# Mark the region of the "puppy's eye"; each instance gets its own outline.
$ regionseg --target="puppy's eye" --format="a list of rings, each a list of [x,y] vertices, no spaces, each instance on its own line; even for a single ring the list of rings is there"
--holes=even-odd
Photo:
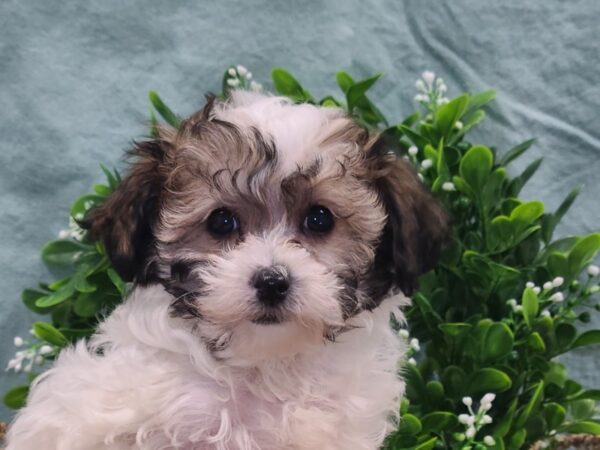
[[[319,205],[312,205],[310,208],[304,220],[303,226],[306,229],[316,233],[325,233],[330,231],[334,225],[334,217],[330,210],[323,206]]]
[[[220,208],[213,211],[209,216],[207,220],[207,227],[210,232],[216,235],[223,236],[229,234],[238,229],[239,225],[237,220],[232,212],[225,208]]]

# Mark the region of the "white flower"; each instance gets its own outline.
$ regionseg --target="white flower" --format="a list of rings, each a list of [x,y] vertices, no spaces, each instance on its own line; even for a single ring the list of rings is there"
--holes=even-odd
[[[445,104],[449,103],[449,99],[447,98],[440,98],[438,102],[438,104]]]
[[[410,160],[409,156],[405,155],[401,157],[403,158],[402,159],[406,161],[410,161]]]
[[[428,99],[427,95],[421,94],[417,94],[416,96],[415,94],[414,100],[417,102],[427,102],[428,100]]]
[[[39,365],[42,365],[44,363],[44,359],[43,356],[39,355],[35,357],[35,363]]]
[[[53,350],[53,348],[51,346],[47,345],[43,345],[39,350],[39,354],[44,355],[46,355],[52,352]]]
[[[259,83],[254,81],[251,81],[250,85],[250,89],[255,92],[258,92],[262,91],[263,87],[262,84]]]
[[[69,236],[69,231],[67,230],[60,230],[58,234],[58,238],[61,239],[67,239]]]
[[[245,76],[248,72],[247,68],[241,65],[237,65],[237,71],[240,76]]]
[[[495,400],[496,396],[494,393],[487,393],[482,397],[481,402],[482,403],[490,403],[490,404]]]
[[[495,441],[493,437],[489,435],[488,435],[483,438],[483,442],[488,446],[493,446],[495,445]]]
[[[535,294],[540,294],[541,290],[541,288],[537,286],[536,286],[532,289]]]
[[[428,87],[431,87],[433,84],[435,77],[435,73],[431,71],[426,71],[422,73],[422,78]]]
[[[417,365],[417,363],[415,359],[411,357],[411,358],[408,359],[408,364],[415,366]]]
[[[15,346],[17,347],[21,347],[24,343],[24,341],[21,337],[17,336],[15,336],[13,341]]]
[[[459,422],[463,424],[467,424],[469,422],[469,418],[471,417],[473,417],[467,414],[460,414],[458,417]]]
[[[230,87],[236,87],[240,84],[240,80],[238,79],[229,79],[228,78],[227,83]]]
[[[560,287],[564,282],[564,278],[559,276],[552,280],[552,285],[555,287]]]
[[[418,79],[415,84],[415,86],[418,91],[427,92],[427,89],[423,81],[424,80]]]
[[[424,177],[421,173],[417,173],[417,175],[421,182],[424,182],[425,178]]]
[[[228,69],[228,74],[233,77],[237,76],[235,68],[232,68]]]
[[[413,145],[409,147],[408,152],[409,155],[414,156],[418,154],[418,148],[415,146]]]
[[[531,289],[535,287],[535,284],[532,282],[530,281],[526,283],[526,288],[530,288]]]
[[[564,297],[563,293],[559,292],[557,292],[550,297],[550,300],[554,302],[560,302],[564,301]]]
[[[462,398],[462,402],[465,406],[469,407],[472,406],[473,402],[472,398],[467,396]]]
[[[408,330],[404,329],[400,329],[398,333],[399,336],[405,339],[407,339],[409,337],[409,333]]]
[[[541,318],[542,317],[551,317],[551,314],[549,310],[545,309],[540,313]]]
[[[514,312],[518,313],[522,312],[523,308],[522,305],[516,305],[513,309]]]
[[[442,189],[445,191],[449,192],[454,191],[456,190],[455,185],[451,182],[444,182],[442,185]]]
[[[543,283],[543,289],[545,290],[549,290],[553,288],[554,286],[552,282],[550,281]]]
[[[600,267],[599,267],[596,265],[590,265],[589,267],[588,265],[587,271],[588,275],[592,276],[593,277],[598,276],[600,273]]]
[[[482,417],[481,422],[481,423],[485,425],[486,424],[491,424],[493,421],[492,417],[486,414]]]
[[[447,92],[447,85],[442,82],[443,83],[438,83],[438,92],[442,94]],[[437,80],[440,81],[440,79]]]
[[[509,299],[506,303],[513,308],[517,306],[517,302],[516,299]]]
[[[427,169],[431,167],[432,167],[433,163],[430,159],[424,159],[421,163],[421,165],[423,169]]]
[[[464,126],[462,122],[461,121],[457,121],[454,125],[454,127],[458,130],[462,130]]]
[[[253,76],[251,72],[247,72],[247,74],[245,76],[246,79],[248,80],[252,79],[252,75]]]
[[[444,82],[444,81],[441,77],[436,79],[436,85],[438,88],[445,83]]]
[[[466,432],[466,436],[468,439],[472,439],[475,435],[476,433],[476,429],[473,427],[469,427]]]
[[[412,338],[409,344],[412,349],[416,352],[418,352],[420,349],[420,344],[418,339],[416,338]]]

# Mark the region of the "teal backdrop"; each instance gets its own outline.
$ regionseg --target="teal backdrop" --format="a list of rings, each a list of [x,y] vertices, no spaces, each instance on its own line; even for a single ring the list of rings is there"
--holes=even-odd
[[[0,366],[4,366],[15,350],[13,336],[26,336],[33,317],[20,303],[20,290],[52,277],[38,257],[41,246],[67,226],[69,203],[103,178],[99,163],[122,168],[121,156],[132,140],[145,136],[149,111],[147,92],[153,88],[182,116],[201,107],[204,92],[219,91],[222,73],[229,64],[242,64],[251,69],[256,79],[268,85],[272,66],[287,67],[317,97],[336,89],[335,72],[343,68],[359,79],[382,70],[385,74],[370,95],[391,120],[403,118],[414,110],[414,81],[424,69],[434,70],[446,80],[451,94],[495,88],[499,94],[484,123],[471,140],[495,145],[500,152],[533,136],[539,139],[534,148],[512,169],[516,172],[541,155],[546,161],[524,193],[526,199],[542,199],[552,211],[573,186],[583,184],[585,189],[558,231],[562,235],[591,232],[600,229],[600,190],[597,183],[600,169],[600,61],[599,32],[600,2],[596,0],[554,0],[485,2],[476,0],[428,1],[407,0],[217,1],[106,0],[95,2],[41,0],[1,0],[0,15]],[[589,387],[600,387],[600,354],[597,348],[569,356],[568,361],[576,378]],[[17,375],[1,371],[0,392],[20,381]],[[11,412],[2,409],[0,419],[9,419]],[[594,325],[600,327],[599,312]]]

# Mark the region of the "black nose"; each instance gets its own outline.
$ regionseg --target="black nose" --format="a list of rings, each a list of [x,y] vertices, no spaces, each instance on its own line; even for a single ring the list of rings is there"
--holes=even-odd
[[[289,280],[285,268],[281,267],[268,267],[257,270],[253,278],[252,283],[257,291],[257,297],[260,302],[268,306],[273,307],[282,302],[285,298],[289,288]]]

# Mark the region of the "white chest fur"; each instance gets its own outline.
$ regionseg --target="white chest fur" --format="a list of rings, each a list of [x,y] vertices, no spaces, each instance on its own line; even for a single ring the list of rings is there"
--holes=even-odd
[[[327,342],[308,353],[284,360],[265,362],[254,368],[235,368],[215,360],[183,319],[170,318],[168,312],[169,298],[162,288],[153,287],[138,290],[103,323],[99,333],[87,348],[83,343],[62,353],[55,365],[34,387],[27,406],[19,415],[10,431],[8,450],[29,450],[35,448],[77,450],[107,449],[264,450],[269,449],[376,450],[390,430],[390,417],[397,414],[399,396],[404,392],[404,384],[397,376],[397,368],[403,353],[402,344],[389,326],[389,313],[402,317],[398,307],[407,301],[401,296],[388,298],[374,312],[364,312],[352,320],[356,328],[340,335],[336,342]],[[103,348],[103,356],[96,355],[97,348]]]

